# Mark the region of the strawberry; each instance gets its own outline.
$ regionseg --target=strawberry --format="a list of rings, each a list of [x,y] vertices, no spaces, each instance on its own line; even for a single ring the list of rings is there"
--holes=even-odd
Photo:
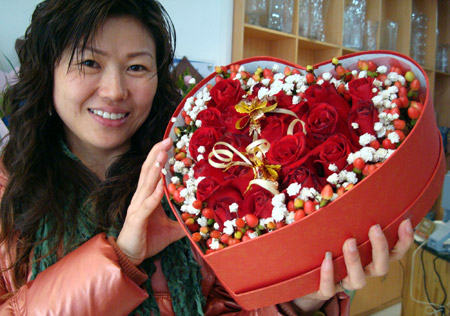
[[[301,219],[307,215],[305,214],[304,210],[300,209],[296,211],[294,215],[294,220],[297,221]]]
[[[168,186],[168,191],[170,195],[174,195],[173,194],[176,190],[177,189],[175,184],[173,183],[169,183]]]
[[[353,164],[356,169],[361,170],[364,168],[365,164],[365,163],[364,159],[363,159],[359,157],[354,160]]]
[[[210,237],[215,239],[219,239],[220,237],[220,232],[216,230],[210,232]]]
[[[368,61],[368,71],[375,72],[377,69],[377,65],[372,61]]]
[[[237,218],[236,221],[236,225],[238,228],[242,228],[245,227],[246,223],[245,222],[242,218]]]
[[[307,73],[305,77],[306,77],[306,81],[308,85],[309,83],[309,85],[315,82],[315,78],[313,74],[311,73]]]

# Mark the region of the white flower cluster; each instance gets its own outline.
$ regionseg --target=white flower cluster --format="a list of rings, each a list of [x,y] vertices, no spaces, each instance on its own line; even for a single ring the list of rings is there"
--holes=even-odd
[[[272,205],[274,206],[272,212],[272,217],[275,222],[280,222],[284,220],[289,214],[285,204],[285,196],[283,193],[279,193],[281,194],[275,195],[272,199]]]
[[[185,112],[186,111],[187,115],[189,115],[192,120],[191,124],[195,124],[199,127],[197,124],[201,124],[202,123],[197,123],[196,120],[198,113],[202,111],[203,110],[207,109],[207,103],[211,98],[208,88],[205,87],[200,91],[196,94],[195,98],[193,97],[189,97],[186,101],[184,107]]]

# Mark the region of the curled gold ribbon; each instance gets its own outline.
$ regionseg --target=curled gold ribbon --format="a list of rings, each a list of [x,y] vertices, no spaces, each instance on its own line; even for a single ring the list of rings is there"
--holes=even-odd
[[[278,177],[277,171],[282,167],[279,165],[270,165],[265,163],[265,155],[270,148],[270,143],[263,138],[252,143],[246,147],[246,156],[231,145],[225,142],[216,142],[211,152],[208,157],[208,162],[213,167],[226,170],[233,166],[243,166],[252,168],[254,175],[254,179],[250,181],[247,190],[248,190],[253,183],[266,189],[275,195],[279,194],[277,181]],[[219,145],[225,146],[230,149],[215,149]],[[235,153],[242,161],[233,161]],[[214,161],[213,157],[219,161],[219,162]]]

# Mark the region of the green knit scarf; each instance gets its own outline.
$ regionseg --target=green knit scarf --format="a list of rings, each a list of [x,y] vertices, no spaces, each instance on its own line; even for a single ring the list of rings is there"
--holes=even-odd
[[[160,312],[154,296],[151,284],[151,276],[155,271],[154,259],[161,259],[161,264],[163,273],[167,281],[172,300],[172,304],[175,315],[203,315],[203,307],[205,300],[201,290],[201,276],[200,267],[193,257],[191,247],[188,239],[184,238],[171,244],[157,255],[144,261],[141,266],[149,276],[144,286],[150,297],[134,310],[130,315],[136,315],[147,316],[152,315],[159,316]],[[54,224],[52,219],[48,218],[42,218],[40,226],[36,234],[36,241],[44,241],[34,248],[34,256],[32,266],[32,280],[40,273],[57,261],[56,253],[50,251],[57,241],[49,235]],[[81,202],[79,214],[77,220],[77,227],[75,236],[71,236],[67,229],[64,238],[65,255],[68,251],[72,251],[76,248],[67,249],[70,240],[72,245],[80,245],[93,237],[95,226],[89,218],[89,207],[84,206],[84,201]],[[79,160],[63,143],[63,152],[71,158],[79,161]],[[174,217],[166,200],[163,198],[163,206],[169,216],[174,220]],[[117,237],[118,231],[111,229],[106,234]],[[68,198],[65,211],[67,211],[71,201]],[[42,257],[43,259],[37,260]]]

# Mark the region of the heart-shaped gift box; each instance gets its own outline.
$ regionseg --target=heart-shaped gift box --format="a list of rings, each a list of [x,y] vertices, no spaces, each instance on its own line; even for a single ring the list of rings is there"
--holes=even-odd
[[[374,61],[378,65],[394,66],[413,71],[426,93],[422,114],[405,140],[383,165],[357,184],[353,189],[319,210],[296,222],[254,239],[205,255],[197,243],[193,241],[192,234],[181,219],[180,211],[176,205],[171,202],[172,209],[195,248],[214,271],[225,288],[240,305],[247,309],[252,309],[287,301],[318,290],[320,275],[320,266],[326,252],[332,251],[336,283],[347,275],[342,252],[342,245],[346,239],[352,237],[356,239],[361,257],[362,264],[367,265],[371,260],[371,247],[368,238],[369,227],[378,223],[387,237],[390,248],[394,246],[398,239],[397,233],[398,227],[402,220],[409,218],[415,227],[430,209],[440,192],[445,172],[445,162],[440,134],[437,127],[426,73],[415,61],[406,56],[392,52],[382,51],[372,51],[347,55],[338,60],[347,69],[356,69],[357,62],[361,59]],[[214,84],[216,73],[212,73],[195,87],[178,106],[164,136],[175,139],[174,127],[185,125],[184,119],[181,114],[186,99],[194,95],[209,84]],[[279,59],[268,57],[254,57],[238,61],[250,73],[260,67],[272,68],[274,64],[298,69],[304,75],[306,68]],[[333,71],[333,66],[330,60],[314,66],[316,75]],[[164,181],[168,185],[172,175],[166,174]],[[170,197],[166,185],[166,195]]]

